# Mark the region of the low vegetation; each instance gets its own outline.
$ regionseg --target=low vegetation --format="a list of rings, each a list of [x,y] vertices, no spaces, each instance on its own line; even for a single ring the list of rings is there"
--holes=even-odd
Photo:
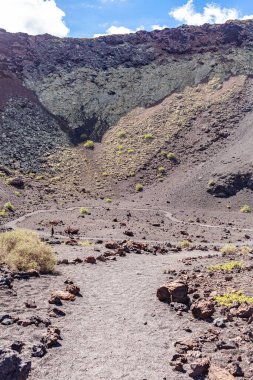
[[[244,205],[240,208],[240,212],[245,213],[251,213],[251,209],[249,205]]]
[[[162,166],[158,168],[158,172],[161,174],[164,174],[166,170],[163,166]]]
[[[106,203],[111,203],[112,201],[112,199],[110,198],[106,198],[104,199]]]
[[[122,130],[118,133],[118,137],[121,138],[126,138],[127,136],[127,135],[126,131]]]
[[[80,210],[80,214],[83,215],[89,215],[92,213],[89,211],[90,210],[84,207],[81,207]]]
[[[179,247],[183,249],[188,249],[190,246],[190,242],[188,240],[184,240],[179,243]]]
[[[90,150],[94,149],[94,142],[92,140],[88,140],[84,143],[84,147],[87,149],[92,149]]]
[[[221,306],[227,306],[227,307],[231,306],[235,303],[237,303],[241,304],[245,302],[249,304],[253,303],[253,298],[247,296],[242,293],[243,292],[238,291],[237,292],[227,293],[223,295],[218,295],[214,297],[215,301]]]
[[[231,244],[225,244],[220,250],[221,253],[228,254],[235,254],[237,251],[237,247],[235,245]]]
[[[236,261],[232,261],[228,263],[219,264],[207,267],[209,272],[218,271],[230,271],[237,268],[242,268],[243,264],[242,262]]]
[[[137,192],[139,192],[143,191],[143,185],[139,183],[137,184],[136,184],[135,188]]]
[[[173,153],[171,152],[167,154],[167,158],[171,161],[176,161],[176,155]]]
[[[17,270],[21,271],[34,270],[47,273],[52,271],[56,262],[55,256],[50,246],[41,241],[38,235],[33,231],[22,229],[3,233],[0,234],[0,263],[5,264],[12,270]]]
[[[3,209],[7,211],[14,211],[14,207],[11,202],[6,202],[4,205]]]
[[[143,138],[147,141],[150,141],[154,139],[154,138],[153,134],[149,133],[145,134],[144,134]]]

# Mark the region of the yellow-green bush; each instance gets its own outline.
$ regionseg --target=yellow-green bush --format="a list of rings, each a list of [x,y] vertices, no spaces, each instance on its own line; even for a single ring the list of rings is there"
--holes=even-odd
[[[126,138],[127,134],[126,131],[122,130],[118,133],[118,137],[121,138]]]
[[[112,201],[112,199],[110,198],[106,198],[104,199],[106,203],[111,203]]]
[[[167,158],[171,161],[175,161],[176,159],[176,155],[173,153],[171,152],[167,154]]]
[[[218,295],[214,297],[215,300],[219,305],[224,306],[232,306],[234,302],[237,302],[241,304],[245,302],[250,304],[253,303],[253,298],[247,296],[242,293],[243,292],[238,291],[237,292],[227,293],[223,295]]]
[[[243,264],[242,262],[236,261],[232,261],[228,263],[219,264],[211,266],[208,267],[208,271],[229,271],[234,269],[235,268],[242,268]]]
[[[6,202],[4,205],[3,209],[7,211],[13,211],[14,209],[14,207],[11,202]]]
[[[143,191],[143,185],[138,183],[139,184],[136,184],[135,188],[137,192],[139,192]]]
[[[14,231],[6,232],[0,234],[0,263],[5,264],[10,267],[11,270],[15,270],[26,271],[32,269],[42,272],[51,272],[53,269],[56,262],[55,256],[50,246],[41,241],[37,233],[29,230],[19,229]]]
[[[94,149],[94,142],[92,140],[88,140],[84,143],[84,147],[87,149]]]
[[[143,138],[148,141],[155,139],[154,138],[153,134],[149,133],[145,134],[144,134]]]
[[[81,207],[80,210],[80,214],[83,215],[89,215],[92,213],[89,211],[90,210],[84,207]]]
[[[250,213],[251,211],[251,209],[249,205],[244,205],[240,208],[240,212],[245,213]]]

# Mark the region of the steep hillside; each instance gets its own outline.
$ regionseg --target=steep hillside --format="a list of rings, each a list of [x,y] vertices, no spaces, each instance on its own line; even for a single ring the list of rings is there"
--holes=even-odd
[[[161,181],[180,170],[209,165],[202,182],[196,178],[201,176],[197,168],[192,177],[193,183],[198,187],[216,196],[230,196],[245,188],[252,188],[251,172],[250,128],[252,105],[251,98],[252,86],[250,77],[253,73],[253,21],[235,21],[220,25],[204,25],[200,27],[183,26],[178,28],[151,32],[139,32],[129,35],[101,37],[96,39],[61,39],[47,35],[41,36],[29,36],[25,34],[10,34],[0,29],[0,134],[1,144],[0,161],[12,170],[12,177],[22,172],[31,189],[36,191],[41,199],[58,199],[57,193],[65,194],[62,198],[77,197],[86,193],[94,197],[121,194],[128,190],[133,191],[137,182],[151,185]],[[94,151],[87,150],[80,144],[88,138],[96,142]],[[226,164],[222,163],[224,154],[226,148]]]

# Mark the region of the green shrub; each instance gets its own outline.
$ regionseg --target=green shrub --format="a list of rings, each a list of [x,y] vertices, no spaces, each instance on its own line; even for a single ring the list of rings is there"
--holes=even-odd
[[[0,262],[7,265],[12,270],[21,270],[19,271],[36,270],[42,272],[51,272],[53,269],[56,262],[55,256],[50,246],[41,241],[37,233],[29,230],[19,229],[14,231],[6,232],[0,234]]]
[[[87,149],[92,149],[90,150],[94,149],[94,142],[92,140],[88,140],[84,143],[84,147]]]
[[[149,133],[145,134],[144,134],[143,138],[148,141],[150,141],[154,139],[154,138],[153,134]]]
[[[143,185],[139,183],[137,184],[136,184],[135,188],[137,192],[139,192],[143,191]]]
[[[3,209],[1,210],[0,211],[0,217],[7,217],[9,214],[7,210]]]
[[[251,213],[251,209],[249,205],[244,205],[240,208],[240,212],[245,213]]]
[[[111,203],[112,201],[112,199],[110,198],[106,198],[104,199],[106,203]]]
[[[158,168],[158,172],[161,174],[164,174],[166,170],[163,166],[162,166]]]
[[[80,210],[80,214],[83,215],[91,215],[91,213],[87,208],[81,207]]]
[[[121,138],[126,138],[127,136],[127,135],[126,131],[122,130],[118,133],[118,137]]]
[[[3,209],[7,211],[13,211],[14,209],[14,207],[11,202],[6,202],[4,205]]]
[[[176,161],[176,155],[173,153],[171,152],[167,154],[167,158],[171,161]]]
[[[127,153],[131,154],[132,152],[133,154],[135,150],[131,148],[129,148],[128,150],[127,148]]]
[[[36,180],[38,180],[39,181],[44,179],[44,176],[40,175],[38,175],[37,177],[36,175]]]

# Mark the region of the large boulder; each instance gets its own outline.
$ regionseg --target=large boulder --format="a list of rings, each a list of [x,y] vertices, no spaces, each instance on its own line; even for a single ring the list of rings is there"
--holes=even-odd
[[[0,348],[0,379],[7,380],[26,380],[28,377],[29,373],[31,369],[31,361],[23,362],[21,357],[18,354],[18,353],[12,350]]]
[[[160,301],[163,302],[168,302],[168,303],[172,302],[176,302],[180,303],[187,304],[189,300],[188,295],[188,284],[180,280],[177,280],[172,282],[165,284],[159,288],[158,288],[157,292],[157,296]]]
[[[211,317],[214,314],[215,310],[214,304],[212,301],[208,300],[199,300],[197,301],[191,305],[191,311],[194,317],[198,319],[207,319]]]

